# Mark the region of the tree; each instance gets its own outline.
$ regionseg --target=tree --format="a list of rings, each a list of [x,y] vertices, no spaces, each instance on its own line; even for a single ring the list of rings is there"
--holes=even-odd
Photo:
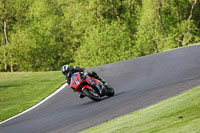
[[[136,34],[137,42],[136,40],[137,53],[134,54],[137,56],[138,56],[150,54],[159,52],[160,45],[164,43],[165,43],[164,34],[164,29],[162,20],[161,11],[162,5],[161,0],[157,0],[153,1],[149,0],[143,0],[143,4],[142,9],[140,20],[138,28],[137,27],[138,31]]]
[[[12,35],[16,33],[16,31],[20,28],[24,28],[25,23],[24,19],[28,9],[32,1],[32,0],[27,1],[23,0],[14,0],[16,1],[8,0],[1,0],[0,3],[0,9],[1,25],[2,29],[0,29],[0,35],[1,39],[0,50],[2,53],[0,65],[4,64],[4,71],[8,71],[7,70],[9,67],[12,72],[14,68],[13,67],[14,62],[13,55],[15,54],[11,53],[15,50],[12,50],[14,43],[12,46],[10,39]]]
[[[200,41],[200,0],[110,0],[103,1],[101,0],[44,0],[0,0],[0,71],[40,71],[59,70],[62,65],[68,63],[88,67],[109,63],[149,54],[155,53],[173,48],[185,46]]]
[[[129,33],[126,26],[122,25],[117,22],[113,22],[112,24],[108,24],[95,26],[93,28],[85,37],[83,44],[77,51],[77,52],[74,57],[75,61],[75,65],[81,66],[84,67],[91,67],[105,64],[122,60],[128,59],[133,57],[133,52],[134,52],[132,43],[130,39]]]

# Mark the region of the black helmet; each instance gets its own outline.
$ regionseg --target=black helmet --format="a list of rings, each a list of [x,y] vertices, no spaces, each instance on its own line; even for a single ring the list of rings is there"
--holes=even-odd
[[[67,75],[71,70],[71,67],[68,65],[64,65],[61,70],[63,74],[63,75]]]

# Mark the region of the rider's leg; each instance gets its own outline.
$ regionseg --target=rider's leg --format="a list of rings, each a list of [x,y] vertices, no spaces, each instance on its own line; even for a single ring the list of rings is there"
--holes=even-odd
[[[101,95],[105,95],[106,93],[106,89],[108,85],[104,79],[99,77],[96,73],[96,72],[93,71],[92,73],[88,73],[88,75],[95,78],[99,80],[103,83],[103,85],[100,90],[99,90]]]
[[[89,76],[93,77],[99,80],[105,85],[107,85],[106,81],[102,78],[99,77],[96,72],[92,71],[92,73],[89,73]]]

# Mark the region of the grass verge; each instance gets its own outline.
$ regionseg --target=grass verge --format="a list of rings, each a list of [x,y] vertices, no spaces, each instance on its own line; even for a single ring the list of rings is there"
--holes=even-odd
[[[84,131],[81,133],[152,133],[156,132],[163,133],[199,133],[200,131],[200,87],[199,87],[192,89],[183,93],[180,95],[161,102],[155,105],[153,105],[147,108],[132,113],[115,119]]]
[[[53,92],[60,86],[64,83],[63,75],[59,72],[23,72],[7,73],[1,72],[0,75],[0,121],[2,121],[19,113],[25,110],[38,103],[43,99]]]

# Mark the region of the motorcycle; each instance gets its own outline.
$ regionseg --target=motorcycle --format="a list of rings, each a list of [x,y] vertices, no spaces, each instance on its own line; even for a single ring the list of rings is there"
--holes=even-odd
[[[75,72],[71,77],[70,87],[75,91],[80,93],[95,101],[100,101],[103,96],[107,96],[109,97],[113,96],[115,92],[113,88],[109,85],[104,89],[102,88],[104,87],[103,83],[99,80],[89,76],[88,74],[84,74],[83,72]]]

